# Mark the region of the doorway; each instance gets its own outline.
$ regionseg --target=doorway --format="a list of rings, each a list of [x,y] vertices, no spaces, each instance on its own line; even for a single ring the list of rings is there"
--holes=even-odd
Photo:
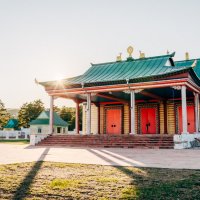
[[[106,112],[106,133],[110,135],[117,135],[121,134],[122,126],[122,119],[121,121],[122,114],[122,110],[120,109],[114,108],[116,109],[107,109]]]
[[[141,133],[144,134],[156,134],[156,108],[141,108]]]

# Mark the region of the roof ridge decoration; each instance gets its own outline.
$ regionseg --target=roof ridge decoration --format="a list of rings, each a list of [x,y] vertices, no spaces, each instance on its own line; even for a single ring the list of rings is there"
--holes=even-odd
[[[130,45],[127,49],[128,55],[129,53],[129,58],[132,58],[132,54],[134,50],[135,49],[131,46]]]
[[[186,52],[185,55],[185,60],[190,60],[189,57],[189,52]]]
[[[145,53],[141,51],[139,51],[140,55],[139,59],[140,58],[141,59],[145,58]]]
[[[197,63],[197,60],[194,60],[193,64],[191,66],[192,68],[196,67]]]
[[[174,52],[170,54],[165,54],[157,56],[144,57],[143,60],[154,59],[164,57],[171,57],[171,58],[175,56],[176,52]],[[92,66],[102,65],[109,64],[113,64],[117,62],[115,61],[111,61],[109,62],[97,63],[93,63]],[[140,58],[134,59],[132,57],[131,61],[135,61],[142,60]],[[120,62],[127,62],[127,60],[123,60]]]
[[[200,61],[200,58],[196,58],[196,60],[194,57],[193,59],[185,60],[181,60],[175,61],[176,63],[180,62],[184,62],[195,61],[195,60]]]
[[[118,62],[122,61],[122,53],[118,53],[120,54],[118,55],[116,61]]]

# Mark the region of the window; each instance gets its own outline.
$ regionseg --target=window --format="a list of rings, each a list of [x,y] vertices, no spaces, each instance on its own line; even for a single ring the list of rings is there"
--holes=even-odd
[[[40,128],[38,128],[38,133],[42,133],[42,129]]]

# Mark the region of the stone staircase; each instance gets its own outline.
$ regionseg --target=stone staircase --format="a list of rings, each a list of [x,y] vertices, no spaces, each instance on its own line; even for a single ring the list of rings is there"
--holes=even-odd
[[[37,146],[55,146],[76,147],[91,147],[112,148],[143,148],[162,149],[173,149],[174,147],[173,136],[165,135],[122,135],[118,136],[110,135],[50,135],[39,143],[38,142]]]

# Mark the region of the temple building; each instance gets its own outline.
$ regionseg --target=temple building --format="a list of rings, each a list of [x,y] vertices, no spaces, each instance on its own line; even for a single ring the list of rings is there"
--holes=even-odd
[[[133,48],[129,46],[128,50],[128,58],[123,61],[120,54],[116,61],[96,64],[92,64],[90,68],[82,75],[57,81],[39,82],[39,84],[43,86],[50,97],[51,104],[50,113],[50,133],[53,133],[53,110],[54,98],[60,98],[72,99],[76,104],[76,130],[79,135],[79,105],[83,103],[83,134],[88,135],[113,135],[117,136],[128,135],[138,135],[142,136],[153,135],[158,136],[177,135],[176,139],[180,145],[180,149],[184,146],[183,142],[190,142],[199,135],[199,104],[200,82],[200,59],[189,59],[188,53],[186,53],[186,59],[181,61],[174,61],[175,53],[150,57],[145,57],[145,54],[140,52],[140,58],[132,58]],[[185,147],[191,146],[189,143]]]

